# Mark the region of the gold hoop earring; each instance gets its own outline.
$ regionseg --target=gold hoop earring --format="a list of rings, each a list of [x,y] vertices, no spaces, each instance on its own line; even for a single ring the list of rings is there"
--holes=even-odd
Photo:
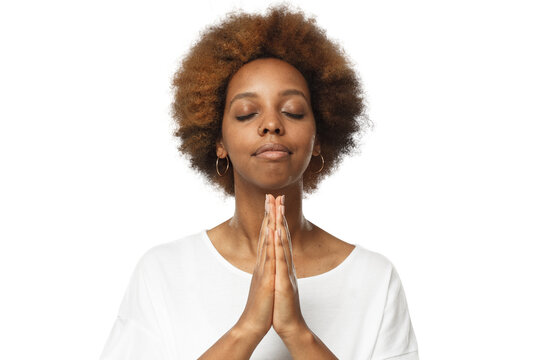
[[[316,173],[320,173],[323,169],[325,164],[324,159],[322,155],[322,154],[323,153],[319,154],[321,158],[322,163],[321,168],[317,171],[313,172]]]
[[[229,168],[229,159],[227,154],[226,158],[227,162],[225,172],[223,174],[219,172],[219,160],[220,160],[219,156],[217,157],[216,164],[216,170],[217,174],[221,177],[225,175],[227,172]]]

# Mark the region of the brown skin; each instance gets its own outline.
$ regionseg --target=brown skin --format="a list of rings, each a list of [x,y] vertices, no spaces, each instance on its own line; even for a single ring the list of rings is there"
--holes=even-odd
[[[273,57],[280,59],[294,66],[307,80],[311,95],[312,108],[317,124],[317,136],[321,143],[325,164],[321,172],[316,172],[321,166],[320,157],[313,158],[303,177],[303,193],[314,193],[319,182],[333,171],[347,154],[351,154],[357,144],[356,138],[372,124],[365,114],[364,98],[361,84],[353,68],[339,44],[327,38],[325,31],[301,12],[286,5],[271,6],[265,14],[252,14],[241,12],[230,13],[221,23],[213,25],[201,33],[200,38],[187,54],[173,79],[175,93],[172,111],[177,127],[174,133],[181,141],[180,152],[189,158],[191,166],[205,177],[212,184],[218,186],[228,195],[235,196],[233,170],[219,177],[215,170],[215,144],[222,132],[223,112],[225,105],[226,89],[231,78],[244,65],[256,59]]]
[[[302,176],[312,156],[319,155],[320,145],[316,140],[316,129],[309,99],[310,93],[305,79],[293,66],[276,59],[259,59],[245,65],[234,75],[229,83],[222,126],[222,137],[217,144],[217,156],[224,158],[228,155],[234,167],[234,175],[236,210],[229,224],[233,231],[228,234],[239,243],[233,244],[236,251],[243,252],[255,257],[261,224],[264,214],[264,201],[266,193],[271,193],[275,196],[282,194],[287,196],[287,217],[291,233],[296,241],[292,248],[302,249],[301,233],[313,229],[302,215]],[[292,154],[284,159],[274,161],[260,158],[252,155],[260,146],[267,143],[276,143],[283,144],[291,150]],[[301,92],[304,96],[298,94],[281,96],[282,91],[295,90]],[[251,93],[256,96],[237,99],[230,103],[237,95]],[[303,114],[303,119],[291,118],[288,113]],[[250,119],[240,121],[236,117],[254,114]]]
[[[252,282],[245,309],[239,321],[242,329],[249,329],[260,340],[272,325],[293,354],[300,346],[299,334],[306,334],[310,331],[301,314],[295,268],[299,268],[300,277],[317,275],[333,268],[343,261],[355,247],[328,234],[305,219],[302,210],[302,177],[312,157],[320,154],[320,144],[316,137],[316,128],[310,101],[309,88],[303,76],[294,67],[283,61],[275,59],[259,59],[245,65],[231,78],[228,88],[222,126],[222,136],[216,144],[216,153],[221,158],[228,156],[233,164],[236,208],[233,217],[207,232],[217,250],[235,266],[253,273]],[[291,152],[277,160],[253,155],[260,146],[268,143],[278,143],[286,146]],[[330,351],[317,339],[312,347],[331,355]]]
[[[301,314],[297,283],[295,273],[295,267],[292,260],[292,251],[290,235],[285,218],[284,199],[282,195],[276,199],[271,195],[266,195],[265,213],[261,228],[257,252],[257,259],[254,270],[247,302],[243,313],[238,322],[198,359],[220,359],[225,358],[248,359],[271,326],[276,330],[294,359],[338,359],[331,351],[308,327]]]
[[[257,260],[254,270],[249,294],[245,309],[239,321],[241,323],[261,338],[267,333],[271,326],[284,339],[289,339],[298,333],[308,328],[301,314],[297,284],[293,262],[291,261],[290,242],[287,226],[283,213],[285,208],[282,195],[276,199],[271,195],[267,195],[265,206],[268,210],[265,214],[259,238]]]

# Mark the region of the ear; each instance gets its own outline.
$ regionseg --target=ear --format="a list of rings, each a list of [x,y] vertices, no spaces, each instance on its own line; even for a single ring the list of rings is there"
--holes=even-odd
[[[220,158],[222,159],[226,157],[227,155],[227,151],[224,146],[221,138],[217,140],[216,145],[216,155]]]
[[[313,148],[313,152],[312,153],[313,156],[317,156],[321,154],[321,146],[320,141],[318,137],[319,136],[316,136]]]

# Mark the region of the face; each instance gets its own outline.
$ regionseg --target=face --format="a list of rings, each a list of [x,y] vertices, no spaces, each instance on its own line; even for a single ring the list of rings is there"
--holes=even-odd
[[[231,79],[228,85],[222,127],[222,136],[216,145],[217,154],[221,159],[228,155],[234,167],[235,184],[249,183],[262,189],[275,190],[301,183],[303,174],[313,156],[320,154],[320,146],[316,138],[316,126],[311,106],[309,89],[306,81],[298,70],[286,62],[276,59],[257,59],[243,66]]]

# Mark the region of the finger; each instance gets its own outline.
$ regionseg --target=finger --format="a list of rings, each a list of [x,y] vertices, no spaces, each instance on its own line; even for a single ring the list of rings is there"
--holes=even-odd
[[[283,234],[280,227],[274,232],[274,239],[276,259],[276,281],[282,282],[282,280],[284,284],[290,283],[290,277],[289,266],[286,259],[285,254],[283,247]]]
[[[279,240],[283,242],[281,245],[283,250],[285,254],[285,257],[289,272],[291,275],[295,272],[293,270],[292,251],[289,245],[290,239],[290,235],[288,229],[286,225],[285,215],[284,194],[276,199],[276,229],[280,229],[282,235],[281,235]]]
[[[270,230],[270,228],[267,228],[267,232],[266,251],[265,262],[264,266],[265,274],[274,275],[275,273],[275,263],[276,265],[275,256],[275,251],[274,244],[275,242],[274,231]]]
[[[283,225],[283,220],[284,216],[283,215],[284,209],[283,200],[283,196],[278,196],[276,199],[276,209],[275,213],[276,221],[276,230],[279,230],[281,235],[278,237],[276,237],[276,241],[280,242],[279,243],[280,251],[284,251],[283,244],[283,234],[285,234],[285,229]],[[290,261],[286,253],[285,256],[285,260],[288,267],[290,267]]]
[[[268,226],[269,204],[269,200],[268,195],[266,195],[265,204],[265,212],[260,231],[259,235],[259,239],[257,249],[257,254],[256,267],[264,263],[266,247],[268,239]]]
[[[292,275],[293,273],[291,256],[289,252],[286,230],[282,225],[277,226],[277,231],[279,231],[280,235],[278,239],[280,243],[280,250],[283,254],[284,259],[286,266],[287,264],[287,269],[288,273]]]
[[[276,219],[275,214],[276,203],[276,199],[270,194],[268,194],[269,203],[268,218],[268,225],[271,231],[275,230]]]
[[[283,246],[286,256],[288,260],[289,268],[291,273],[296,280],[296,272],[294,264],[294,260],[292,246],[292,242],[286,218],[283,214],[282,221],[282,225],[283,231],[282,229],[283,237],[282,235],[283,242]],[[283,204],[282,214],[286,213]]]
[[[267,254],[267,250],[269,239],[269,231],[268,227],[263,227],[265,228],[261,230],[262,234],[259,241],[260,245],[260,249],[258,251],[256,263],[256,268],[264,268],[264,267],[266,263]]]
[[[282,196],[278,196],[276,199],[275,204],[275,214],[276,224],[276,228],[281,225],[282,219],[281,207],[282,205]]]

